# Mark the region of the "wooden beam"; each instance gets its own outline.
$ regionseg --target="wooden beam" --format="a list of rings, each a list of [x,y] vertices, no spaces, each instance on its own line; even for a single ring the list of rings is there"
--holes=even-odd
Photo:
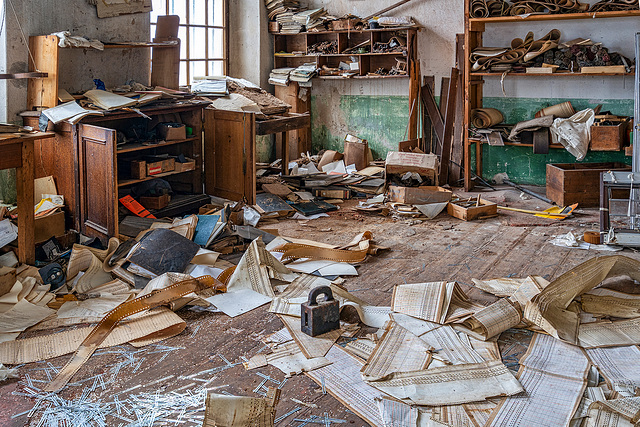
[[[449,163],[451,152],[451,148],[455,117],[459,72],[458,68],[452,68],[447,99],[447,103],[444,124],[444,132],[442,142],[442,148],[440,162],[440,176],[439,181],[440,185],[448,183],[449,175]]]

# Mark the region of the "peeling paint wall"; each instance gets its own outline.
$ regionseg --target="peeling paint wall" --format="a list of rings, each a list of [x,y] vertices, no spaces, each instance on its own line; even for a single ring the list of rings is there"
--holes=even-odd
[[[149,13],[141,13],[101,19],[97,18],[96,7],[83,0],[12,0],[19,23],[10,7],[6,7],[7,13],[5,24],[6,41],[4,47],[0,38],[0,49],[4,50],[0,57],[1,72],[24,72],[28,70],[28,51],[21,34],[20,27],[26,36],[41,35],[67,30],[73,34],[105,41],[149,41]],[[114,49],[102,52],[80,49],[61,50],[60,61],[60,86],[71,91],[79,91],[92,89],[94,77],[102,79],[108,87],[124,84],[130,78],[148,85],[150,49]],[[20,122],[18,114],[26,109],[26,80],[13,80],[6,83],[6,95],[0,99],[6,120],[12,122]]]

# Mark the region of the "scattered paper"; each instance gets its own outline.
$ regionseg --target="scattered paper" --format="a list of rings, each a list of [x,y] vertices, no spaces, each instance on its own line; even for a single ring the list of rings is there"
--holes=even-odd
[[[250,311],[261,306],[271,302],[272,298],[252,290],[253,289],[237,289],[232,292],[222,293],[214,295],[211,297],[205,299],[230,317],[235,317]]]

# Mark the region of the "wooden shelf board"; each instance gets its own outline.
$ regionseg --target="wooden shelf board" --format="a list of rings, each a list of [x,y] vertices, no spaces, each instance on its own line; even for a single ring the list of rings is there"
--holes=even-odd
[[[508,73],[506,77],[579,77],[577,76],[584,77],[617,76],[634,76],[634,73],[601,73],[595,74],[585,73],[565,72],[561,71],[559,72],[546,74],[528,73]],[[472,72],[469,76],[486,77],[500,77],[504,74],[493,72]]]
[[[276,57],[287,58],[322,57],[339,57],[362,56],[387,56],[391,55],[396,56],[402,56],[406,57],[407,55],[402,52],[387,52],[381,53],[375,52],[377,53],[350,53],[328,54],[318,54],[296,55],[288,53],[277,53],[273,55]]]
[[[596,12],[586,12],[563,14],[535,14],[516,16],[507,16],[483,18],[470,18],[469,22],[471,25],[475,23],[495,23],[512,22],[562,20],[592,19],[630,17],[640,16],[640,10],[634,10],[630,11],[618,11]]]
[[[390,27],[374,29],[356,30],[344,30],[324,31],[320,31],[302,32],[294,34],[270,33],[276,36],[295,36],[306,35],[325,34],[348,33],[356,33],[383,32],[391,32],[403,30],[416,30],[420,28],[419,26],[412,26],[408,27]]]
[[[179,44],[176,42],[143,42],[139,43],[131,44],[126,43],[118,44],[104,44],[104,49],[122,49],[137,48],[160,47],[179,47]]]
[[[328,80],[334,80],[341,79],[339,80],[358,79],[378,79],[383,78],[387,79],[392,78],[407,78],[410,76],[406,75],[398,75],[376,76],[362,76],[358,75],[356,76],[347,77],[337,76],[318,76],[314,78],[316,78]]]
[[[533,147],[533,144],[523,143],[512,142],[508,141],[504,141],[504,145],[507,146]],[[469,140],[470,144],[479,143],[488,145],[488,143],[484,140],[483,140],[476,138],[469,138]],[[560,144],[549,144],[550,149],[551,148],[558,149],[565,149],[563,148],[565,147]]]
[[[146,150],[168,146],[188,142],[192,142],[197,140],[198,136],[193,136],[186,139],[167,141],[161,143],[145,145],[141,144],[128,144],[123,146],[124,148],[117,150],[117,154],[127,153],[132,152]]]
[[[139,183],[157,178],[160,178],[168,176],[173,175],[184,173],[193,172],[194,170],[188,171],[177,171],[179,172],[174,171],[157,174],[150,176],[148,176],[142,179],[126,179],[118,181],[118,187],[122,187]]]

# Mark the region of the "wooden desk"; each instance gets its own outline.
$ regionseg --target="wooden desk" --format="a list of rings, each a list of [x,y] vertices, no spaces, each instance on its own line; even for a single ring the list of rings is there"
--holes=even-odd
[[[46,132],[39,132],[31,134],[0,134],[0,169],[16,168],[16,177],[18,206],[20,207],[18,218],[18,258],[20,262],[32,265],[35,263],[34,216],[34,141],[52,137],[54,133]]]
[[[282,175],[288,174],[289,151],[289,132],[310,127],[310,113],[289,113],[285,115],[275,115],[266,120],[255,120],[255,114],[211,109],[205,109],[205,143],[204,147],[205,181],[205,190],[207,194],[226,198],[237,201],[245,197],[249,204],[254,204],[256,199],[255,135],[282,134]]]

